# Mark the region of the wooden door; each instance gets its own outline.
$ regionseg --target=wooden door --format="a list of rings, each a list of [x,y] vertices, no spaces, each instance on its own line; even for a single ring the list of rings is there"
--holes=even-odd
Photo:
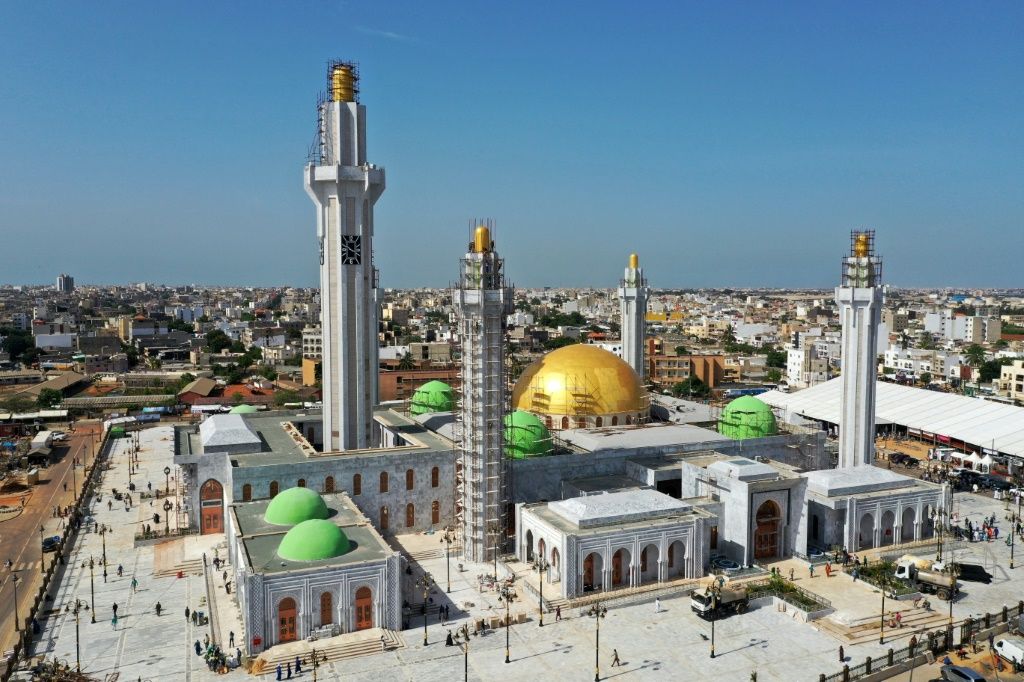
[[[612,581],[613,585],[618,585],[622,584],[622,550],[617,550],[613,556],[613,572]]]
[[[372,593],[369,587],[361,587],[356,591],[355,600],[355,631],[369,629],[373,627],[373,614]]]
[[[295,600],[289,597],[280,601],[278,607],[278,639],[279,643],[295,641],[297,637],[296,630],[296,605]]]
[[[213,479],[209,479],[200,487],[200,504],[201,512],[200,516],[201,534],[223,533],[223,488],[219,482]]]
[[[326,625],[331,624],[333,621],[332,596],[330,592],[325,592],[321,594],[320,601],[320,625]]]
[[[584,589],[593,589],[594,585],[594,561],[592,553],[586,557],[584,561],[583,581],[584,585]]]

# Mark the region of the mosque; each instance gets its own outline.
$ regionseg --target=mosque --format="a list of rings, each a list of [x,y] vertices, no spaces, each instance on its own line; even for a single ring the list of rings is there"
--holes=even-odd
[[[189,520],[202,534],[225,534],[249,653],[318,633],[340,633],[372,628],[401,629],[403,602],[417,599],[401,593],[400,576],[409,561],[387,542],[394,535],[453,528],[464,561],[483,564],[509,556],[540,566],[552,592],[570,598],[590,592],[704,576],[712,562],[726,559],[744,565],[841,546],[853,550],[927,537],[946,506],[943,488],[874,467],[873,354],[883,294],[871,232],[855,233],[836,295],[843,319],[844,407],[839,468],[832,468],[823,431],[801,424],[779,424],[769,407],[754,397],[739,397],[715,416],[702,407],[649,393],[644,386],[644,327],[649,289],[637,256],[631,255],[619,285],[623,358],[592,345],[570,345],[548,353],[528,367],[509,391],[505,370],[505,323],[513,301],[489,223],[476,224],[452,292],[462,353],[461,391],[434,380],[420,387],[407,403],[377,403],[378,274],[373,259],[373,206],[385,188],[384,170],[365,161],[365,106],[358,102],[358,73],[351,63],[333,62],[328,67],[328,94],[319,105],[319,146],[304,172],[306,190],[316,206],[324,339],[323,409],[209,416],[201,425],[175,427],[175,462],[182,469]]]

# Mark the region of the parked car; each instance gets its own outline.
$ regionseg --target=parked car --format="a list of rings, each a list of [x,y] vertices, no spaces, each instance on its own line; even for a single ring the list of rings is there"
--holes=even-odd
[[[982,566],[977,564],[963,563],[958,563],[959,577],[961,580],[984,583],[986,584],[991,583],[993,576]]]
[[[966,667],[954,665],[944,665],[941,669],[941,679],[950,682],[986,682],[986,678],[972,669]]]
[[[53,536],[47,537],[42,540],[42,550],[45,552],[49,552],[56,551],[59,545],[60,541],[60,536]]]
[[[994,649],[999,656],[1008,661],[1015,664],[1020,664],[1024,663],[1024,639],[1017,637],[1007,637],[994,643]]]
[[[1007,491],[1012,489],[1013,487],[1012,483],[1006,479],[1000,476],[991,474],[985,474],[980,477],[979,486],[990,489]]]

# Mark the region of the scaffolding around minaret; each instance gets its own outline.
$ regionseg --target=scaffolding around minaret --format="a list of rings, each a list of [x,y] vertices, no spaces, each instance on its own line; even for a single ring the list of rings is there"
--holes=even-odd
[[[502,259],[497,254],[492,237],[494,225],[489,221],[474,221],[466,255],[460,261],[460,280],[453,290],[453,301],[458,314],[458,329],[462,365],[461,369],[462,381],[457,430],[461,446],[461,470],[456,480],[457,494],[456,524],[461,527],[465,559],[482,563],[491,560],[504,549],[508,535],[507,508],[509,496],[508,466],[504,453],[504,416],[508,412],[504,352],[506,315],[511,312],[512,292],[505,282]]]

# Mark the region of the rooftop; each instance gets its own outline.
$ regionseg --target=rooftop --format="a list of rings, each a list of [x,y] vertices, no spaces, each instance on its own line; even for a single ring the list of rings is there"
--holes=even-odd
[[[710,442],[732,442],[730,438],[711,430],[687,424],[680,424],[659,422],[633,426],[620,426],[583,429],[572,429],[561,431],[558,436],[566,442],[588,451],[624,448],[661,447],[682,444]]]
[[[836,497],[893,490],[912,487],[920,483],[917,479],[871,465],[812,471],[804,474],[810,491],[828,497]]]
[[[581,528],[639,521],[649,521],[655,518],[680,514],[690,510],[689,506],[674,498],[650,489],[636,489],[614,492],[607,492],[548,503],[549,509],[568,521]]]

